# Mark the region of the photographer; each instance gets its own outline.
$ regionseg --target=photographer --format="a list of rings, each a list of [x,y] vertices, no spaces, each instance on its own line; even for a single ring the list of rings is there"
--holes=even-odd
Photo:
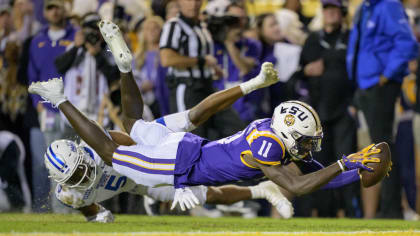
[[[111,58],[107,58],[105,47],[97,25],[100,18],[96,13],[90,13],[83,17],[82,24],[82,29],[76,33],[74,46],[56,59],[55,64],[59,72],[65,75],[64,93],[75,106],[91,119],[96,120],[99,108],[103,95],[108,92],[108,88],[111,83],[119,78],[118,68],[110,62]],[[69,125],[65,132],[71,132]]]
[[[216,88],[221,89],[232,87],[250,79],[257,75],[260,63],[261,45],[258,41],[244,37],[242,33],[246,30],[248,23],[248,18],[245,9],[240,5],[233,3],[226,7],[225,16],[211,16],[208,21],[209,29],[215,42],[215,54],[218,64],[223,68],[223,78],[214,82]],[[262,115],[260,108],[261,97],[263,97],[263,91],[256,91],[238,100],[233,106],[235,110],[239,113],[242,120],[248,122]]]

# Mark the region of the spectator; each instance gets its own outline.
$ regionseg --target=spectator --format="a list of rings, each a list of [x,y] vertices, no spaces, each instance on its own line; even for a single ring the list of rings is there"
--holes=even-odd
[[[167,21],[175,17],[179,14],[180,10],[179,6],[177,2],[177,0],[172,0],[168,2],[165,8],[166,9],[165,20]]]
[[[420,164],[419,166],[420,160],[420,68],[417,63],[420,63],[420,57],[415,64],[416,84],[416,101],[414,106],[413,129],[414,142],[415,148],[414,146],[415,155],[416,181],[416,186],[420,186]],[[420,191],[418,190],[417,189],[416,200],[416,204],[415,202],[416,210],[417,214],[420,214]]]
[[[256,22],[258,37],[262,45],[262,51],[260,59],[260,62],[271,62],[274,66],[279,62],[274,54],[274,50],[275,44],[279,43],[282,39],[280,27],[274,14],[268,13],[270,14],[262,14],[257,17]],[[285,82],[281,81],[273,85],[268,88],[269,96],[269,104],[270,110],[267,114],[272,114],[275,107],[282,102],[287,100],[285,88]]]
[[[167,82],[170,90],[170,112],[178,112],[187,110],[215,91],[212,86],[213,71],[221,72],[216,60],[212,55],[213,49],[212,39],[208,31],[200,23],[199,16],[202,0],[177,0],[180,7],[180,14],[174,18],[165,23],[160,41],[160,56],[162,65],[168,68]],[[215,127],[222,136],[230,135],[239,130],[237,115],[230,109],[218,114],[205,124],[196,129],[194,133],[207,138],[211,127]]]
[[[53,62],[57,56],[62,54],[74,39],[75,31],[70,25],[66,24],[65,17],[65,12],[63,2],[58,0],[45,0],[44,14],[49,24],[35,36],[31,42],[30,49],[30,55],[28,71],[29,83],[33,82],[42,81],[61,76],[63,74],[58,73]],[[40,103],[41,99],[39,96],[33,94],[32,99],[34,105],[37,109],[38,113],[44,118],[40,120],[47,144],[48,145],[54,140],[62,138],[61,121],[60,116],[57,109],[53,108],[50,104]]]
[[[25,150],[22,142],[20,138],[12,133],[7,131],[0,131],[0,204],[0,211],[22,211],[28,213],[30,212],[31,204],[31,197],[24,169]],[[3,193],[6,197],[5,201],[1,201]]]
[[[275,12],[276,17],[278,22],[279,22],[281,31],[286,41],[287,41],[293,44],[299,45],[303,45],[307,36],[307,35],[303,30],[303,24],[299,18],[299,12],[301,9],[301,4],[299,0],[286,0],[284,6],[280,9]]]
[[[169,101],[168,92],[164,91],[168,89],[164,80],[166,76],[160,76],[159,70],[164,70],[160,64],[159,51],[159,40],[164,22],[159,16],[150,16],[142,23],[139,40],[139,48],[135,55],[135,62],[136,64],[134,72],[134,76],[142,93],[145,104],[150,107],[155,117],[159,117],[163,114],[167,114],[169,107]]]
[[[65,22],[65,13],[63,1],[57,0],[45,0],[44,5],[44,15],[48,23],[30,42],[28,72],[28,82],[44,81],[56,77],[63,76],[56,69],[54,63],[55,58],[63,53],[72,42],[74,38],[75,32],[74,28]],[[63,138],[62,120],[58,111],[49,104],[45,103],[40,103],[41,99],[38,95],[31,95],[32,101],[38,112],[40,119],[41,130],[45,138],[46,145],[48,145],[54,140]],[[39,132],[31,133],[31,138],[37,137],[38,140],[32,140],[39,143]],[[59,205],[54,205],[54,212],[60,209]],[[36,170],[46,171],[46,169],[40,167]],[[46,199],[35,199],[45,203]],[[45,173],[36,172],[37,175],[44,175]],[[48,185],[44,185],[43,190],[48,189]],[[42,160],[38,160],[38,163],[42,163]],[[32,134],[37,135],[33,137]]]
[[[72,8],[71,13],[73,15],[83,16],[87,14],[88,13],[96,11],[99,7],[99,5],[98,0],[73,0],[72,4]]]
[[[347,70],[351,79],[357,82],[358,88],[356,92],[357,104],[364,114],[369,130],[370,137],[374,143],[385,141],[391,145],[394,167],[389,178],[384,179],[381,189],[380,217],[395,218],[401,218],[401,190],[398,177],[398,158],[393,147],[392,131],[394,119],[394,104],[400,93],[402,78],[408,74],[408,62],[418,56],[418,46],[408,21],[401,2],[389,0],[365,0],[354,17],[353,28],[350,35],[347,54]],[[364,216],[370,218],[375,216],[377,204],[373,201],[370,211]]]
[[[325,165],[335,162],[340,155],[352,153],[356,151],[356,133],[357,127],[354,119],[355,114],[355,110],[351,105],[354,90],[351,81],[347,79],[346,62],[346,55],[347,43],[349,32],[345,30],[344,23],[345,10],[341,0],[323,0],[323,28],[319,31],[314,32],[309,35],[303,47],[300,58],[301,70],[301,78],[307,82],[309,89],[310,104],[316,109],[322,122],[325,135],[323,139],[322,150],[315,158]],[[315,202],[320,203],[314,206],[318,211],[318,216],[329,217],[337,216],[337,209],[345,209],[347,216],[355,216],[355,212],[353,199],[357,196],[359,185],[351,185],[339,190],[327,190],[321,191],[315,194]],[[352,115],[348,114],[350,109],[353,113]]]
[[[409,62],[410,74],[403,79],[401,96],[397,104],[396,121],[395,143],[395,151],[400,158],[399,161],[400,174],[402,194],[402,207],[403,215],[405,220],[419,220],[419,215],[415,213],[414,209],[416,208],[416,198],[415,149],[413,127],[414,110],[416,99],[416,67],[417,61]]]
[[[109,84],[118,80],[119,76],[118,68],[114,65],[112,60],[106,52],[105,45],[99,31],[97,24],[100,20],[100,16],[95,13],[90,13],[83,17],[82,24],[82,29],[76,33],[74,47],[63,54],[56,59],[55,64],[59,73],[64,74],[64,93],[72,103],[88,117],[93,120],[97,120],[99,108],[103,95],[108,92]],[[70,137],[76,135],[68,123],[65,127],[66,132],[71,133]],[[106,126],[106,122],[103,124]]]
[[[34,11],[34,7],[32,2],[28,0],[18,0],[14,2],[12,13],[15,32],[13,33],[13,37],[19,42],[23,43],[29,37],[36,34],[42,26],[35,20]]]
[[[0,68],[7,66],[4,62],[4,53],[6,45],[10,38],[10,34],[12,33],[12,29],[13,27],[11,18],[10,7],[8,6],[0,6]]]
[[[216,88],[221,90],[227,88],[233,87],[256,76],[259,70],[261,51],[261,45],[258,41],[242,36],[248,24],[248,17],[244,8],[237,4],[233,3],[226,7],[225,17],[215,18],[210,19],[209,25],[212,29],[212,33],[215,40],[215,55],[219,65],[222,67],[224,73],[222,78],[214,83]],[[233,106],[244,122],[250,122],[255,119],[262,116],[261,105],[263,94],[263,90],[259,90],[238,100]],[[223,25],[216,24],[211,27],[212,21],[217,21]],[[230,19],[231,23],[226,23],[226,19]]]
[[[0,93],[1,113],[7,115],[12,123],[16,122],[17,118],[25,113],[27,93],[26,91],[26,87],[18,83],[17,78],[18,66],[19,52],[19,48],[16,42],[9,42],[6,44],[5,55],[5,61],[8,65],[7,69],[4,68],[0,70],[0,78],[2,78],[0,81]]]

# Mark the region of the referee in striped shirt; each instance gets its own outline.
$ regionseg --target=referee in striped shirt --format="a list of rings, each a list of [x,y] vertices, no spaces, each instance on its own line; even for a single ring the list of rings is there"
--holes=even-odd
[[[160,57],[162,66],[168,67],[167,81],[170,92],[170,113],[183,111],[192,107],[214,92],[212,80],[214,73],[221,75],[221,69],[217,64],[217,60],[212,55],[214,50],[211,36],[207,29],[202,27],[199,17],[202,0],[178,0],[180,11],[179,15],[166,22],[163,28],[160,40]],[[224,137],[232,134],[242,129],[244,126],[236,112],[231,109],[216,115],[213,119],[196,129],[194,133],[203,137],[212,138],[209,134],[209,128],[215,128],[217,134],[214,138]]]

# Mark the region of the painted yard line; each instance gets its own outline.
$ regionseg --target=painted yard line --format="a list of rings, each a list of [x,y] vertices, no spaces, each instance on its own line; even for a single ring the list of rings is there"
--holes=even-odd
[[[0,236],[6,235],[19,236],[49,236],[53,235],[68,236],[79,236],[83,235],[92,236],[108,235],[117,236],[135,235],[170,236],[219,236],[223,236],[230,235],[237,236],[241,235],[246,236],[275,236],[279,235],[292,236],[344,236],[352,235],[387,236],[409,236],[420,235],[420,231],[375,231],[377,232],[369,231],[351,231],[349,232],[128,232],[118,233],[116,232],[112,233],[108,232],[86,233],[77,232],[71,233],[40,232],[28,233],[0,233]]]

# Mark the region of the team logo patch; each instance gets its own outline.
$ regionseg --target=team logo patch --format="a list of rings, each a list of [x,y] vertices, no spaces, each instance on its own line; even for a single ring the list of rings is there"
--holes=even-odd
[[[294,125],[295,121],[295,117],[293,115],[289,114],[288,113],[285,117],[284,123],[288,126],[290,126]]]

